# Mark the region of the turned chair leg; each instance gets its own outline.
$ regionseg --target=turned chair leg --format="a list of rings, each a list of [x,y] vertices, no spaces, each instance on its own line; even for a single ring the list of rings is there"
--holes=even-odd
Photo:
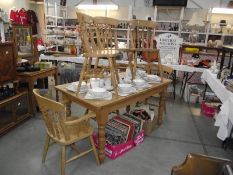
[[[77,88],[77,94],[75,95],[78,95],[79,94],[82,82],[85,76],[84,77],[86,70],[87,72],[86,68],[87,70],[87,63],[88,59],[86,58],[85,58],[82,69],[80,74],[78,87]]]
[[[66,146],[62,146],[61,151],[61,175],[65,175],[65,159],[66,155],[65,157],[66,151]]]
[[[108,58],[110,69],[111,78],[113,87],[114,90],[116,95],[118,95],[117,86],[116,74],[113,62],[112,58]]]
[[[97,165],[100,165],[99,157],[98,156],[94,142],[94,141],[92,136],[88,137],[90,138],[90,142],[92,146],[93,152],[94,153]]]
[[[46,134],[46,138],[44,147],[42,159],[42,163],[44,163],[46,158],[49,146],[50,142],[50,136],[49,138],[48,134]]]

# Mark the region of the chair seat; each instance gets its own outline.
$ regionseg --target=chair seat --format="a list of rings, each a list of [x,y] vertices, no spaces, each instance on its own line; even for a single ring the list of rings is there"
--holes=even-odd
[[[81,127],[82,128],[78,128],[70,127],[66,128],[69,134],[68,135],[69,139],[65,139],[65,136],[63,135],[62,134],[61,138],[57,138],[53,137],[53,136],[47,129],[47,134],[55,141],[63,145],[69,145],[89,136],[93,134],[94,130],[90,125],[86,125],[90,122],[86,121],[82,121],[81,123],[80,121]],[[73,117],[73,116],[71,117],[67,117],[66,121],[73,121],[77,119],[77,117]]]

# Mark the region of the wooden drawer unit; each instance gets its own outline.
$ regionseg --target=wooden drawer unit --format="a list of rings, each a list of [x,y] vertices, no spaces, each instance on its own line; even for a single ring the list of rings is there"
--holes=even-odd
[[[0,101],[0,135],[4,134],[4,133],[10,129],[23,121],[28,118],[32,116],[30,113],[30,109],[28,93],[27,91],[22,91],[24,92],[19,92],[15,95],[4,100]]]
[[[16,77],[16,62],[15,53],[14,44],[12,43],[0,43],[0,84],[14,80]]]

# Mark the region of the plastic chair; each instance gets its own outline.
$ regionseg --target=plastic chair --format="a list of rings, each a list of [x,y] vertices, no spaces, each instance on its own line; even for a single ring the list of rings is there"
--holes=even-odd
[[[46,128],[47,135],[43,153],[42,162],[44,163],[46,158],[47,152],[50,145],[54,143],[57,143],[61,145],[61,175],[65,175],[65,165],[70,162],[92,151],[93,151],[96,159],[97,164],[99,164],[99,161],[92,135],[94,130],[89,123],[89,119],[95,116],[93,113],[89,113],[81,117],[66,116],[66,112],[65,105],[54,101],[47,98],[43,97],[38,89],[34,89],[33,92],[35,96],[42,114],[43,118]],[[76,141],[79,141],[84,139],[89,137],[92,148],[82,152],[81,153],[75,145]],[[78,153],[66,161],[66,146],[70,146]]]
[[[232,161],[227,159],[218,158],[210,156],[203,155],[190,153],[191,154],[188,154],[185,160],[181,165],[175,166],[172,168],[171,175],[232,175]]]

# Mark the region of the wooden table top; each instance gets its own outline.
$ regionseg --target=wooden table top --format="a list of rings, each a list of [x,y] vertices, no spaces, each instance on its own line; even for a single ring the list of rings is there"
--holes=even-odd
[[[56,66],[52,66],[54,67],[43,69],[39,70],[41,71],[27,72],[19,72],[18,71],[17,76],[20,76],[31,77],[36,75],[45,73],[51,71],[55,70],[58,68]]]
[[[90,109],[90,110],[97,111],[100,109],[105,108],[109,106],[110,107],[114,105],[118,105],[124,107],[125,101],[139,101],[144,99],[157,93],[165,86],[167,86],[170,82],[171,84],[171,80],[167,79],[164,78],[164,79],[163,83],[157,83],[151,84],[152,86],[148,88],[141,90],[140,90],[137,92],[123,97],[118,95],[118,96],[114,94],[113,93],[112,100],[93,100],[85,99],[85,94],[80,94],[77,96],[76,97],[76,93],[70,91],[65,88],[70,84],[66,84],[55,86],[56,89],[61,92],[68,97],[69,100],[82,104]]]

